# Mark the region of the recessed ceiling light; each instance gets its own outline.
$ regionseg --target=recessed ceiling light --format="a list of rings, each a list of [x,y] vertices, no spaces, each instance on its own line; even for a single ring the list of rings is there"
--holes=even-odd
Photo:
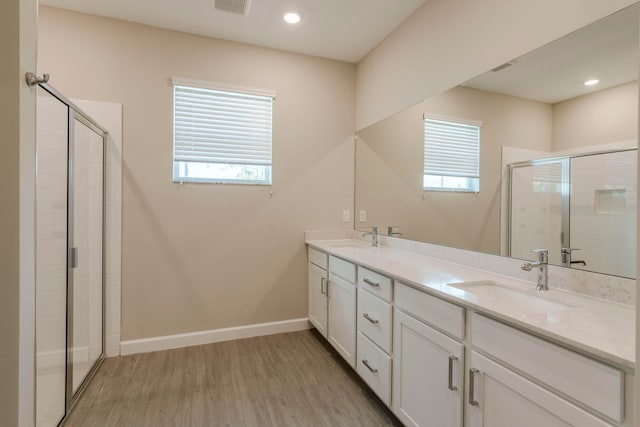
[[[284,14],[284,21],[290,24],[296,24],[300,22],[302,17],[302,13],[295,11],[290,11]]]
[[[586,86],[592,86],[598,84],[600,81],[597,79],[591,79],[584,82],[585,87]]]

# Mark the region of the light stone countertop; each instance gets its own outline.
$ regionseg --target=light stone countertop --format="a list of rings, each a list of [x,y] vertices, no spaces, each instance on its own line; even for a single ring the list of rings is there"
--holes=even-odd
[[[378,272],[395,280],[458,305],[489,316],[516,327],[604,361],[631,370],[635,369],[635,308],[564,290],[553,290],[553,283],[549,283],[550,291],[537,291],[531,284],[506,276],[387,247],[375,247],[358,240],[307,240],[307,245]],[[542,312],[538,310],[524,311],[522,305],[513,304],[484,292],[468,292],[448,284],[479,281],[492,281],[524,293],[531,295],[532,305],[540,298],[557,302],[569,306]]]

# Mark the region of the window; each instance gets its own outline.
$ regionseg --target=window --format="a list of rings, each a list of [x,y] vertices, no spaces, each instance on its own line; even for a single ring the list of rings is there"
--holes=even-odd
[[[533,192],[557,193],[561,192],[563,169],[563,162],[555,162],[557,163],[541,164],[537,164],[533,166],[533,171],[532,188]]]
[[[177,181],[271,185],[272,154],[272,104],[275,94],[259,90],[230,88],[201,82],[196,82],[174,78],[174,157],[173,180]]]
[[[442,118],[434,116],[424,115],[424,167],[423,190],[444,191],[479,192],[479,163],[480,133],[481,123],[455,119]]]

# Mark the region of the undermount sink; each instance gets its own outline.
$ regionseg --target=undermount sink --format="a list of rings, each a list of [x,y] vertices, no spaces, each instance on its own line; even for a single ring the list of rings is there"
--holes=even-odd
[[[491,301],[518,312],[536,314],[561,311],[567,309],[576,308],[576,306],[543,297],[545,291],[531,291],[515,289],[496,282],[488,281],[481,281],[479,282],[468,282],[449,284],[448,286],[454,287],[477,296],[479,300],[486,301]],[[540,296],[535,294],[535,292],[541,292]]]

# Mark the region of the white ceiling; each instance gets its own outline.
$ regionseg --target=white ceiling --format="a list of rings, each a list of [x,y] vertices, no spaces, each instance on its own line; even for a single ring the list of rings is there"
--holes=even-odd
[[[293,52],[352,62],[357,62],[376,46],[418,8],[423,4],[426,0],[251,0],[248,16],[221,11],[214,9],[214,0],[39,0],[42,4],[92,14],[115,18],[169,29]],[[285,11],[294,9],[303,13],[303,21],[294,27],[283,22],[282,17]]]
[[[465,83],[466,86],[487,91],[507,94],[523,98],[546,102],[551,104],[615,86],[638,79],[639,57],[639,41],[638,32],[639,6],[636,4],[527,54],[515,60],[514,64],[502,70],[494,72],[490,71]],[[600,84],[587,88],[583,83],[590,79],[600,79]]]

